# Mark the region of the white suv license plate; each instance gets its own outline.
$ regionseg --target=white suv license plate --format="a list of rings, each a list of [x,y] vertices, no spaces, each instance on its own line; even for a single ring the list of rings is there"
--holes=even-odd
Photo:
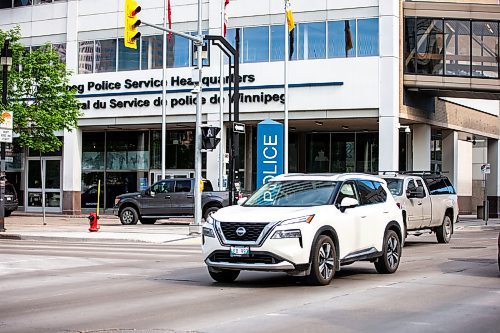
[[[230,249],[230,256],[233,257],[248,257],[250,254],[250,248],[247,246],[231,246]]]

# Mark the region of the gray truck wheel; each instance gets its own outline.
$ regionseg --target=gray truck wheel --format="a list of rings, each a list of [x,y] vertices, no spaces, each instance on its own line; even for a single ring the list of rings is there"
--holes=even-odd
[[[214,213],[220,209],[219,207],[210,207],[208,208],[207,208],[203,216],[204,220],[206,221],[209,216]]]
[[[452,222],[449,216],[445,216],[443,220],[443,221],[442,225],[438,227],[436,231],[436,235],[438,243],[445,243],[443,244],[449,243],[450,239],[451,239],[452,229]]]
[[[133,225],[137,224],[138,220],[138,214],[136,210],[132,207],[125,207],[120,213],[120,220],[123,225]]]

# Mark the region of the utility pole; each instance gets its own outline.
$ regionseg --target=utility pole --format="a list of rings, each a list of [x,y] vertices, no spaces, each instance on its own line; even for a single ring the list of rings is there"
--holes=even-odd
[[[5,186],[6,180],[5,176],[6,164],[6,144],[3,140],[0,145],[1,152],[0,157],[1,162],[0,171],[0,232],[6,232],[4,221],[5,217]],[[9,41],[7,38],[4,42],[3,49],[1,53],[2,77],[2,99],[3,109],[7,112],[7,107],[8,73],[9,67],[12,63],[11,53],[9,49]]]

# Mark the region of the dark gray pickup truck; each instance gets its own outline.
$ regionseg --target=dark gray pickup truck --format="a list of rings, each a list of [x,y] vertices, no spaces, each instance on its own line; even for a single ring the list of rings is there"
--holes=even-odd
[[[154,224],[157,219],[184,216],[194,216],[194,178],[179,178],[177,179],[165,179],[154,184],[149,188],[143,191],[139,192],[123,194],[116,197],[113,211],[115,215],[119,216],[122,224],[127,225],[136,224],[140,220],[142,224]],[[210,181],[204,180],[204,188],[202,194],[202,216],[206,219],[208,215],[228,205],[228,191],[213,191]]]

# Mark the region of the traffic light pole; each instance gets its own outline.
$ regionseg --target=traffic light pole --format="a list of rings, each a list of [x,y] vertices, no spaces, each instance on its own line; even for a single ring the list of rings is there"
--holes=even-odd
[[[231,109],[231,103],[234,107],[234,121],[239,122],[239,46],[238,48],[239,41],[236,42],[237,48],[234,48],[224,37],[215,35],[205,35],[204,39],[219,47],[229,59],[229,120],[230,124],[229,133],[229,171],[228,183],[229,197],[229,205],[235,204],[235,183],[239,181],[238,170],[235,170],[235,165],[239,170],[239,134],[233,131],[232,123],[233,121]],[[234,84],[234,92],[232,91],[231,84],[232,80]],[[238,31],[235,35],[239,36]]]

